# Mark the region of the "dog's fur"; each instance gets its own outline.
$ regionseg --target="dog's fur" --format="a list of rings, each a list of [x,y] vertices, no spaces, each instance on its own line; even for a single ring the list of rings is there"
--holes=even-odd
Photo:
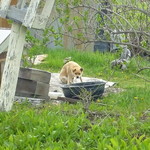
[[[74,82],[74,78],[79,78],[82,83],[82,80],[83,68],[81,68],[81,66],[75,62],[74,61],[70,61],[68,62],[62,67],[59,78],[60,78],[61,82],[65,84],[70,84]]]

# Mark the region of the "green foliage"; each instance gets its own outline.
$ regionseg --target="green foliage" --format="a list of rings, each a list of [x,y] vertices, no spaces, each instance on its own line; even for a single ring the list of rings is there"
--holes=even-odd
[[[26,40],[31,44],[31,48],[27,52],[27,53],[23,58],[25,62],[25,66],[29,66],[28,65],[27,57],[34,59],[34,56],[38,54],[45,53],[45,48],[49,43],[53,43],[56,45],[62,46],[62,40],[64,37],[64,35],[73,40],[73,42],[76,46],[76,44],[88,43],[92,41],[108,41],[128,43],[130,45],[129,48],[131,50],[137,50],[137,52],[135,51],[132,53],[138,53],[139,51],[133,45],[137,46],[139,44],[142,48],[149,49],[149,37],[150,25],[149,27],[150,18],[148,14],[149,6],[147,1],[143,2],[135,0],[132,1],[128,0],[123,1],[119,0],[114,0],[108,3],[108,5],[105,4],[105,1],[100,2],[95,0],[93,6],[93,2],[87,1],[86,3],[80,0],[56,0],[55,6],[56,10],[56,16],[49,22],[50,26],[48,26],[43,32],[42,36],[38,39],[32,36],[31,36],[30,32],[27,33]],[[122,32],[122,34],[117,34],[113,35],[112,32]],[[104,34],[100,34],[103,30]],[[118,43],[117,47],[121,47]]]
[[[62,36],[57,33],[56,35],[56,32],[53,26],[48,28],[47,28],[42,32],[42,36],[38,38],[34,36],[29,32],[31,31],[27,31],[26,38],[27,45],[29,45],[29,48],[26,48],[23,54],[22,58],[23,62],[23,66],[25,67],[29,67],[33,66],[34,58],[35,60],[36,55],[38,55],[46,53],[48,48],[47,47],[48,44],[51,43],[50,38],[54,37],[53,38],[53,41],[55,44],[56,45],[62,46],[62,39],[61,41]]]
[[[137,53],[136,48],[137,44],[143,48],[149,50],[149,35],[147,34],[150,30],[149,21],[150,23],[149,10],[149,1],[132,0],[114,0],[106,2],[107,1],[96,1],[98,0],[84,2],[80,0],[70,0],[72,1],[64,0],[56,0],[56,10],[59,16],[57,21],[61,23],[62,27],[59,33],[65,34],[67,36],[77,39],[82,43],[88,43],[93,40],[98,41],[110,41],[122,43],[128,43],[130,49],[136,53]],[[113,39],[111,37],[113,36],[113,32],[122,32],[115,34],[117,37]],[[104,31],[104,35],[100,34],[100,31]],[[120,38],[124,36],[124,39]]]
[[[54,105],[44,105],[42,109],[39,107],[29,107],[24,105],[16,104],[14,108],[11,112],[7,113],[0,113],[0,122],[1,126],[0,131],[1,131],[0,142],[0,149],[17,149],[15,150],[28,149],[85,149],[89,150],[94,149],[127,149],[129,150],[134,148],[141,149],[143,148],[148,149],[150,148],[150,141],[149,134],[142,130],[146,124],[144,120],[144,122],[139,120],[140,118],[132,116],[120,116],[118,119],[114,117],[106,118],[99,126],[99,121],[91,122],[87,117],[80,109],[81,105],[79,104],[74,106],[63,104],[59,107]],[[105,118],[99,118],[98,120],[102,121]]]
[[[26,39],[33,46],[28,50],[26,55],[24,55],[24,59],[27,57],[32,58],[36,55],[45,53],[49,54],[44,63],[36,66],[36,68],[58,73],[63,65],[63,59],[67,57],[71,56],[73,61],[77,62],[84,68],[84,72],[83,76],[87,76],[100,78],[116,82],[116,88],[123,88],[124,91],[120,93],[111,93],[107,96],[100,99],[96,102],[92,102],[89,107],[89,112],[83,112],[83,103],[77,103],[76,105],[72,105],[65,103],[57,106],[49,103],[34,107],[27,103],[20,104],[15,102],[13,110],[10,112],[0,112],[0,150],[49,150],[76,150],[80,149],[91,150],[102,150],[106,149],[111,150],[150,150],[150,128],[149,124],[150,120],[150,115],[149,111],[150,101],[149,97],[150,89],[149,83],[142,79],[135,76],[134,73],[136,73],[139,66],[138,62],[140,62],[140,67],[144,67],[149,65],[149,62],[140,57],[132,58],[130,63],[127,65],[128,69],[124,71],[116,68],[115,70],[110,69],[110,62],[118,57],[121,53],[107,53],[91,52],[72,50],[47,50],[46,45],[50,42],[48,38],[53,37],[56,45],[61,45],[62,34],[60,34],[63,28],[61,27],[56,30],[55,27],[51,26],[43,31],[42,39],[35,39],[28,31]],[[113,10],[118,13],[115,17],[115,12],[111,20],[108,15],[104,17],[105,21],[107,20],[107,25],[108,29],[130,29],[139,30],[139,23],[142,31],[149,32],[149,17],[139,11],[135,13],[135,10],[123,9],[119,7]],[[82,31],[87,31],[76,35],[77,38],[86,40],[85,32],[87,34],[88,29],[87,25],[91,14],[91,10],[85,8],[81,15],[70,18],[71,10],[69,9],[70,5],[76,7],[83,4],[83,1],[79,0],[57,0],[56,2],[58,14],[61,16],[59,21],[63,25],[67,25],[67,29],[71,34],[74,30],[74,27],[80,28],[81,23],[84,23],[85,27]],[[144,3],[137,3],[137,0],[128,1],[116,0],[111,1],[118,6],[127,5],[137,6],[141,9],[147,10],[149,6]],[[144,70],[139,74],[146,78],[150,77],[150,70]],[[97,20],[98,22],[103,22],[99,14],[95,13],[96,15],[89,21]],[[143,47],[148,48],[148,42],[144,36],[141,42]],[[104,28],[106,24],[101,23],[98,29],[93,30],[98,34],[100,30]],[[110,40],[109,34],[105,33],[107,39]],[[130,42],[131,39],[126,39],[122,42]],[[130,38],[134,38],[136,34],[132,34]],[[69,22],[73,20],[73,25]],[[100,2],[95,0],[94,3]],[[88,6],[92,5],[90,2]]]
[[[136,62],[133,58],[127,71],[113,70],[116,72],[112,74],[109,64],[111,60],[118,58],[118,53],[99,53],[71,50],[70,51],[64,50],[50,50],[48,53],[48,57],[44,63],[35,67],[45,70],[59,72],[63,64],[63,59],[70,56],[84,68],[84,76],[98,77],[103,79],[111,77],[111,81],[116,81],[119,88],[123,88],[124,92],[113,94],[111,93],[107,96],[100,99],[96,102],[91,102],[89,108],[89,112],[84,112],[82,103],[77,103],[75,106],[67,103],[62,103],[59,105],[55,105],[50,102],[39,106],[33,106],[26,102],[21,104],[16,102],[14,104],[13,110],[9,112],[0,112],[0,149],[5,150],[25,150],[23,149],[31,150],[35,149],[36,150],[74,150],[78,149],[93,150],[101,150],[105,149],[112,150],[129,150],[150,149],[150,129],[149,124],[150,120],[149,107],[150,103],[149,99],[150,87],[148,83],[141,79],[135,77],[132,73],[136,71]],[[138,58],[144,66],[149,63],[140,58]],[[150,74],[148,70],[141,73],[146,76]]]
[[[32,62],[35,59],[36,55],[45,53],[47,51],[46,44],[49,40],[46,35],[47,35],[47,31],[46,29],[43,33],[43,38],[41,39],[36,38],[32,35],[31,35],[30,31],[27,32],[26,37],[26,41],[28,44],[29,46],[30,44],[30,48],[26,48],[23,53],[22,58],[24,68],[25,67],[31,67],[33,65]]]

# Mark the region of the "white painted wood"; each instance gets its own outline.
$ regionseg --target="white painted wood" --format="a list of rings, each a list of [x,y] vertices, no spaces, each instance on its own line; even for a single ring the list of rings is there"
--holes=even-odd
[[[25,6],[26,0],[18,0],[17,7],[18,8],[24,8]]]
[[[0,93],[0,110],[3,111],[7,111],[11,110],[12,107],[15,94],[18,77],[20,65],[21,58],[24,45],[25,41],[25,37],[26,29],[24,26],[14,23],[12,25],[10,37],[8,50],[7,54],[6,61],[4,68],[2,79],[2,81]]]
[[[46,26],[48,19],[47,17],[40,15],[36,15],[35,19],[32,25],[32,28],[39,29],[44,29]]]
[[[2,78],[2,80],[0,92],[0,110],[3,111],[7,111],[11,110],[13,104],[16,88],[18,77],[20,65],[21,58],[25,41],[25,36],[27,28],[25,27],[30,27],[30,29],[35,21],[36,26],[37,25],[40,26],[39,22],[42,20],[43,24],[43,28],[45,27],[48,19],[50,15],[55,0],[47,0],[46,3],[47,6],[45,6],[41,15],[42,16],[38,16],[37,14],[37,10],[40,2],[40,0],[31,0],[31,1],[28,8],[22,25],[20,24],[14,23],[12,24],[11,33],[9,39],[9,43],[7,55],[3,73]],[[2,0],[0,13],[1,15],[6,17],[6,16],[11,0]],[[24,3],[25,5],[24,0],[19,0],[20,4],[18,4],[19,9],[23,9]],[[35,20],[37,17],[39,21]]]
[[[0,8],[0,16],[4,18],[5,18],[9,7],[11,2],[11,0],[1,0],[1,1],[0,5],[1,3]]]
[[[46,0],[46,2],[42,12],[41,15],[48,17],[50,16],[52,9],[54,5],[55,0]]]
[[[38,12],[36,12],[38,8],[40,1],[41,0],[31,0],[31,1],[27,10],[27,12],[24,19],[23,25],[27,27],[31,28],[36,16],[36,13]]]
[[[32,26],[34,28],[40,29],[44,29],[45,28],[48,21],[51,13],[52,11],[52,10],[55,0],[46,0],[45,5],[43,9],[41,14],[40,15],[36,15],[35,19]]]
[[[10,7],[7,13],[7,18],[19,23],[22,23],[24,19],[26,13],[26,9],[19,9],[14,6],[10,6]]]

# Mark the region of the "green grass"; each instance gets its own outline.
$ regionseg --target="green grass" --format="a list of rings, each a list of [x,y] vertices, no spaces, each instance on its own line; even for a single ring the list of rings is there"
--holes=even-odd
[[[12,111],[8,112],[0,112],[0,150],[105,150],[150,150],[150,113],[149,109],[150,103],[150,84],[144,80],[134,75],[137,71],[137,64],[135,59],[132,59],[130,64],[128,64],[128,70],[124,71],[118,69],[110,70],[110,62],[114,59],[118,58],[118,54],[105,53],[81,52],[73,50],[72,51],[62,50],[52,50],[48,52],[48,58],[41,64],[34,67],[53,72],[59,72],[63,64],[63,59],[70,56],[84,68],[84,76],[95,77],[117,82],[115,87],[124,89],[123,92],[114,94],[110,93],[107,97],[103,97],[96,102],[92,102],[89,107],[89,110],[94,113],[85,112],[83,108],[85,107],[82,103],[72,104],[64,103],[60,105],[52,105],[50,102],[39,106],[34,107],[27,103],[20,104],[15,102]],[[145,70],[140,73],[141,76],[148,79],[150,75],[149,70]],[[141,66],[148,66],[150,63],[138,57]]]
[[[43,64],[41,64],[35,67],[52,72],[58,72],[60,71],[62,66],[63,66],[63,62],[64,58],[69,57],[71,56],[73,61],[75,61],[81,65],[84,69],[84,73],[83,76],[95,77],[113,81],[119,83],[121,87],[125,87],[128,88],[136,86],[143,87],[144,87],[146,83],[145,81],[140,79],[134,75],[138,70],[138,65],[137,65],[140,61],[140,67],[145,67],[149,65],[149,62],[139,57],[140,58],[133,58],[129,64],[127,64],[128,68],[127,70],[123,71],[119,69],[113,69],[115,70],[110,69],[110,62],[115,59],[119,58],[119,53],[103,53],[95,52],[97,53],[83,51],[71,50],[52,50],[48,52],[48,57]],[[150,70],[146,70],[140,73],[140,75],[144,75],[145,78],[149,78],[150,74]]]

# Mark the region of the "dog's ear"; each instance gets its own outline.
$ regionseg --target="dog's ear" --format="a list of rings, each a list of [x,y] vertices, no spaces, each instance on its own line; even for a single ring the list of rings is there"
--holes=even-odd
[[[75,69],[72,71],[75,72],[77,70]]]
[[[83,71],[83,68],[80,68],[81,72]]]

